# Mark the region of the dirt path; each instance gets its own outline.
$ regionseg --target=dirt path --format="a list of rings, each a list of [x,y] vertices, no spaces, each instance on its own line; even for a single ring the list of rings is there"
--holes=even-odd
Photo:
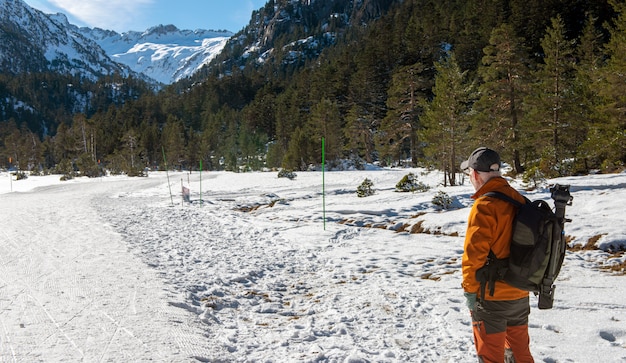
[[[68,361],[102,362],[157,361],[187,361],[203,354],[197,341],[203,335],[194,326],[194,315],[168,304],[166,288],[153,272],[130,253],[118,234],[100,220],[92,205],[95,197],[129,185],[116,182],[95,182],[84,184],[72,184],[43,188],[31,193],[15,193],[0,195],[0,309],[0,362]],[[133,185],[156,182],[148,180]]]

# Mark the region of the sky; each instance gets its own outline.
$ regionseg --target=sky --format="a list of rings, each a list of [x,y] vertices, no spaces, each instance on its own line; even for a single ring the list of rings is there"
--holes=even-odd
[[[108,30],[114,30],[120,33],[128,31],[143,31],[160,24],[166,25],[172,24],[182,30],[187,29],[192,30],[201,29],[228,30],[236,33],[248,24],[252,12],[264,6],[267,0],[173,0],[24,0],[28,5],[45,13],[64,13],[68,18],[69,22],[78,26],[97,27]]]

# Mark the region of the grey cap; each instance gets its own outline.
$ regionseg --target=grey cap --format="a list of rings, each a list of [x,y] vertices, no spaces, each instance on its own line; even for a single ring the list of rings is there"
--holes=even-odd
[[[497,171],[500,169],[501,163],[499,154],[495,151],[486,147],[480,147],[473,151],[467,160],[461,163],[461,170],[464,170],[468,168],[471,168],[478,171],[486,172]]]

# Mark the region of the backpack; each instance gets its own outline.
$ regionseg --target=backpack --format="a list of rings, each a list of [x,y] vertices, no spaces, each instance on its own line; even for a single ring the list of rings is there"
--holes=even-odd
[[[539,296],[538,309],[549,309],[553,307],[554,282],[560,271],[565,256],[566,246],[564,235],[564,223],[569,220],[564,219],[565,205],[571,205],[572,198],[569,192],[569,186],[561,186],[557,184],[551,190],[555,205],[555,212],[546,201],[541,200],[531,201],[524,196],[526,203],[521,203],[500,192],[489,192],[484,195],[507,201],[516,207],[516,213],[513,223],[510,251],[510,257],[503,259],[497,259],[494,253],[490,250],[486,264],[476,272],[476,276],[481,285],[481,299],[483,299],[488,286],[492,297],[494,293],[496,280],[500,280],[520,289],[533,292]]]

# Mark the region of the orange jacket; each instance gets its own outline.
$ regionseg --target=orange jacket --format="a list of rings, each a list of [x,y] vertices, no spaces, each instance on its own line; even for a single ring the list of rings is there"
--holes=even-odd
[[[512,198],[524,203],[524,198],[501,177],[495,177],[486,182],[472,197],[475,201],[470,211],[464,246],[464,251],[462,262],[463,281],[462,286],[465,292],[475,293],[480,296],[480,284],[476,279],[476,271],[485,265],[490,249],[492,250],[498,259],[507,258],[510,252],[510,242],[512,231],[512,223],[515,212],[515,207],[506,201],[486,196],[482,197],[486,192],[497,191],[503,193]],[[497,281],[494,295],[490,296],[488,290],[485,294],[485,300],[517,300],[528,296],[528,291],[518,289],[501,281]]]

